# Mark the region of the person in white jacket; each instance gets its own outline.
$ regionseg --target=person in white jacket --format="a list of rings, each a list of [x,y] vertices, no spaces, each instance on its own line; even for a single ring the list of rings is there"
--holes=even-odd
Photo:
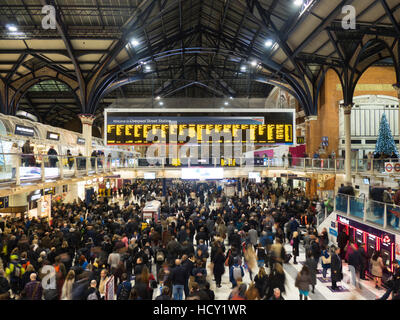
[[[15,178],[16,172],[16,168],[17,162],[20,156],[21,151],[19,147],[18,149],[18,144],[14,142],[10,150],[10,152],[9,159],[10,157],[10,163],[13,165],[12,170],[12,179]]]

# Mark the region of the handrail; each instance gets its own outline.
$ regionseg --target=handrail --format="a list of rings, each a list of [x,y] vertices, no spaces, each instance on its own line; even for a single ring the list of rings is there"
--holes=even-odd
[[[367,197],[357,197],[341,193],[337,193],[335,196],[335,212],[341,212],[347,216],[355,217],[361,219],[365,222],[370,222],[378,225],[386,230],[394,229],[395,230],[400,231],[400,206],[393,203],[383,202],[370,199]],[[352,209],[352,199],[356,200],[359,204],[358,208],[354,207]],[[340,200],[340,196],[344,200]],[[339,203],[339,209],[337,201]]]

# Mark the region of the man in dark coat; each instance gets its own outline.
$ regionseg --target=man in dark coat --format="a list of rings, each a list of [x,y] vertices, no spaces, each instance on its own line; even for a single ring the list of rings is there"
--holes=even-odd
[[[56,163],[58,162],[58,156],[57,158],[58,153],[57,152],[54,148],[52,145],[48,151],[47,155],[49,156],[48,158],[50,163],[50,167],[56,167]]]
[[[359,250],[360,258],[360,279],[363,280],[369,280],[365,278],[365,273],[367,269],[368,265],[368,257],[367,253],[365,249],[365,243],[362,243],[359,247],[358,252]]]
[[[340,255],[341,259],[344,259],[345,255],[345,250],[344,250],[348,242],[349,238],[349,237],[345,232],[343,229],[339,232],[337,239],[338,245],[340,249]]]
[[[331,271],[332,289],[334,290],[338,289],[337,285],[338,284],[336,283],[341,281],[343,277],[342,268],[342,260],[339,255],[340,252],[340,248],[333,247],[334,252],[332,253],[331,260]]]

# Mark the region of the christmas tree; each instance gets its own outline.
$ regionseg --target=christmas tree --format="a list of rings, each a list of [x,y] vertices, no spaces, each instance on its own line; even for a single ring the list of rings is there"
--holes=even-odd
[[[385,113],[383,113],[380,124],[379,133],[379,134],[376,145],[375,150],[376,153],[383,153],[389,156],[394,152],[398,157],[400,155],[399,154],[394,141],[390,128],[389,124],[386,117]]]

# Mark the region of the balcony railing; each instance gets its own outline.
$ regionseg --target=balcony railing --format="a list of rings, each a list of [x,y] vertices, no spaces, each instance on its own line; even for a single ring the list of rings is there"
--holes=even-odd
[[[63,155],[11,154],[2,153],[0,157],[0,183],[14,183],[19,186],[21,182],[34,181],[45,181],[51,179],[77,177],[99,173],[111,172],[123,168],[161,168],[204,167],[233,167],[240,168],[251,167],[271,169],[284,169],[306,171],[318,171],[336,173],[344,173],[344,159],[286,158],[237,158],[227,159],[222,157],[169,159],[165,158],[138,158],[128,157],[124,158],[69,156]],[[352,160],[352,173],[366,173],[375,174],[384,172],[384,162],[395,162],[399,159],[374,160]],[[391,175],[400,175],[400,162],[397,173],[395,164]],[[351,204],[356,207],[357,203]]]
[[[386,229],[392,229],[400,232],[399,222],[400,214],[400,206],[389,203],[385,203],[372,200],[365,197],[359,198],[343,194],[336,194],[334,210],[350,217],[354,217],[364,221],[365,222],[370,222]]]

